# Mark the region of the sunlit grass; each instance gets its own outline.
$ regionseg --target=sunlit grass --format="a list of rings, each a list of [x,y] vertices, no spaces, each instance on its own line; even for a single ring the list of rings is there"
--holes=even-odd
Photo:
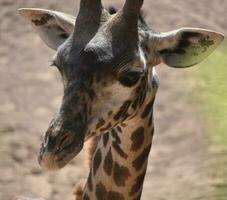
[[[195,100],[202,112],[205,117],[206,123],[206,128],[212,145],[216,150],[220,151],[227,151],[227,43],[225,42],[222,46],[217,49],[209,58],[194,68],[190,74],[190,79],[193,81],[192,92]]]
[[[215,171],[214,173],[222,179],[221,183],[217,185],[213,195],[213,200],[223,200],[227,198],[227,171],[226,166],[227,160],[226,156],[227,148],[227,41],[222,46],[217,49],[209,58],[191,70],[189,74],[189,79],[192,84],[192,94],[195,103],[202,113],[205,120],[205,129],[209,139],[210,143],[211,150],[217,155],[224,152],[224,156],[220,157],[220,161],[219,161],[215,167]],[[218,164],[219,162],[223,164]]]

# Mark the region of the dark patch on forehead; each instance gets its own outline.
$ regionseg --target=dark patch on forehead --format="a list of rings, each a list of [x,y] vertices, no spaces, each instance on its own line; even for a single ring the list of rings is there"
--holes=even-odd
[[[54,17],[49,14],[45,14],[39,19],[33,19],[32,22],[37,26],[41,26],[45,24],[52,18]]]
[[[93,175],[95,176],[97,171],[100,166],[102,158],[101,151],[102,150],[98,149],[94,157],[93,164]]]
[[[144,127],[140,127],[136,129],[132,134],[131,138],[132,142],[131,149],[133,151],[138,151],[140,149],[144,142],[144,129],[145,131]]]
[[[145,148],[141,154],[132,162],[134,168],[138,171],[142,168],[142,167],[147,161],[150,150],[151,145],[150,147],[149,145],[149,147]]]
[[[132,187],[129,194],[131,196],[135,195],[137,193],[141,190],[142,190],[142,188],[146,172],[146,169],[143,173],[136,178]]]
[[[154,99],[150,101],[146,106],[141,116],[142,118],[146,118],[149,114],[151,112],[152,112],[153,105],[154,103]]]
[[[106,156],[104,160],[104,165],[103,166],[104,170],[107,174],[107,175],[111,176],[113,168],[113,159],[112,155],[111,148],[110,149]]]
[[[102,183],[100,183],[96,185],[96,196],[98,200],[107,200],[107,197],[106,199],[107,195],[107,191],[105,187]]]
[[[123,166],[116,162],[114,164],[113,177],[115,182],[117,186],[125,186],[125,184],[130,175],[129,169]]]
[[[114,116],[114,120],[117,121],[121,119],[119,118],[125,118],[127,114],[128,109],[131,104],[131,101],[128,101],[124,102],[124,103],[120,108],[120,109],[116,115]]]
[[[103,136],[103,144],[105,148],[109,140],[109,133],[105,133]]]
[[[108,192],[108,198],[105,200],[125,200],[124,196],[120,193],[115,191],[112,191]]]

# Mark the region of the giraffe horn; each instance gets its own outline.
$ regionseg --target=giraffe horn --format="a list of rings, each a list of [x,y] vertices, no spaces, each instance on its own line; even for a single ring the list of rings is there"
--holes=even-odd
[[[93,16],[91,17],[95,18],[98,17],[94,14],[100,13],[102,9],[102,4],[101,0],[81,0],[80,5],[80,11],[83,15]],[[86,17],[88,16],[84,16]]]
[[[97,23],[99,24],[101,19],[103,8],[101,0],[81,0],[80,2],[80,6],[79,13],[77,17],[76,24],[75,28],[77,29],[84,28],[86,25],[87,27],[96,25]]]
[[[140,10],[143,4],[143,0],[126,0],[126,1],[123,8],[123,12],[126,14],[135,15],[135,16],[139,16],[140,12]]]
[[[126,1],[122,9],[119,10],[117,14],[113,17],[112,21],[110,24],[110,30],[111,28],[113,34],[112,37],[117,39],[118,41],[120,37],[122,41],[125,41],[120,45],[125,45],[126,42],[127,44],[127,48],[133,50],[138,47],[138,38],[139,40],[138,33],[138,21],[140,13],[140,10],[142,6],[143,2],[143,0],[126,0]]]

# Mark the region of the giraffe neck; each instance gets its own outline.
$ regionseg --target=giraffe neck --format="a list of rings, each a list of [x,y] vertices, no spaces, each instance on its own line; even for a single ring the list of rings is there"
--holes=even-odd
[[[153,125],[153,106],[155,94],[151,96],[147,95],[146,99],[137,115],[132,119],[125,122],[119,125],[103,135],[98,140],[97,145],[93,155],[90,172],[83,194],[83,199],[88,200],[90,199],[95,200],[121,200],[140,199],[142,191],[144,179],[146,173],[148,158],[152,142],[153,134],[154,130]]]

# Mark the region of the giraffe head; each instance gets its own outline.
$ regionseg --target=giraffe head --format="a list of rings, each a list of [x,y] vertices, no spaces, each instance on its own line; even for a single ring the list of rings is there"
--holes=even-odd
[[[58,69],[62,77],[64,86],[64,93],[61,104],[53,118],[46,133],[45,133],[39,157],[39,161],[42,166],[48,169],[56,169],[64,167],[68,162],[80,152],[85,141],[92,136],[104,133],[118,124],[128,119],[133,117],[138,113],[146,95],[147,90],[154,94],[157,88],[150,87],[150,81],[154,75],[152,68],[162,62],[171,67],[178,68],[183,68],[193,66],[205,58],[220,44],[223,39],[222,35],[215,32],[202,29],[188,28],[184,28],[165,33],[157,33],[151,30],[139,16],[143,0],[126,0],[124,7],[114,14],[110,13],[102,7],[101,0],[81,0],[79,13],[76,19],[74,17],[64,13],[54,11],[39,9],[20,9],[19,13],[28,20],[34,29],[48,46],[56,51],[53,61],[53,65]]]

